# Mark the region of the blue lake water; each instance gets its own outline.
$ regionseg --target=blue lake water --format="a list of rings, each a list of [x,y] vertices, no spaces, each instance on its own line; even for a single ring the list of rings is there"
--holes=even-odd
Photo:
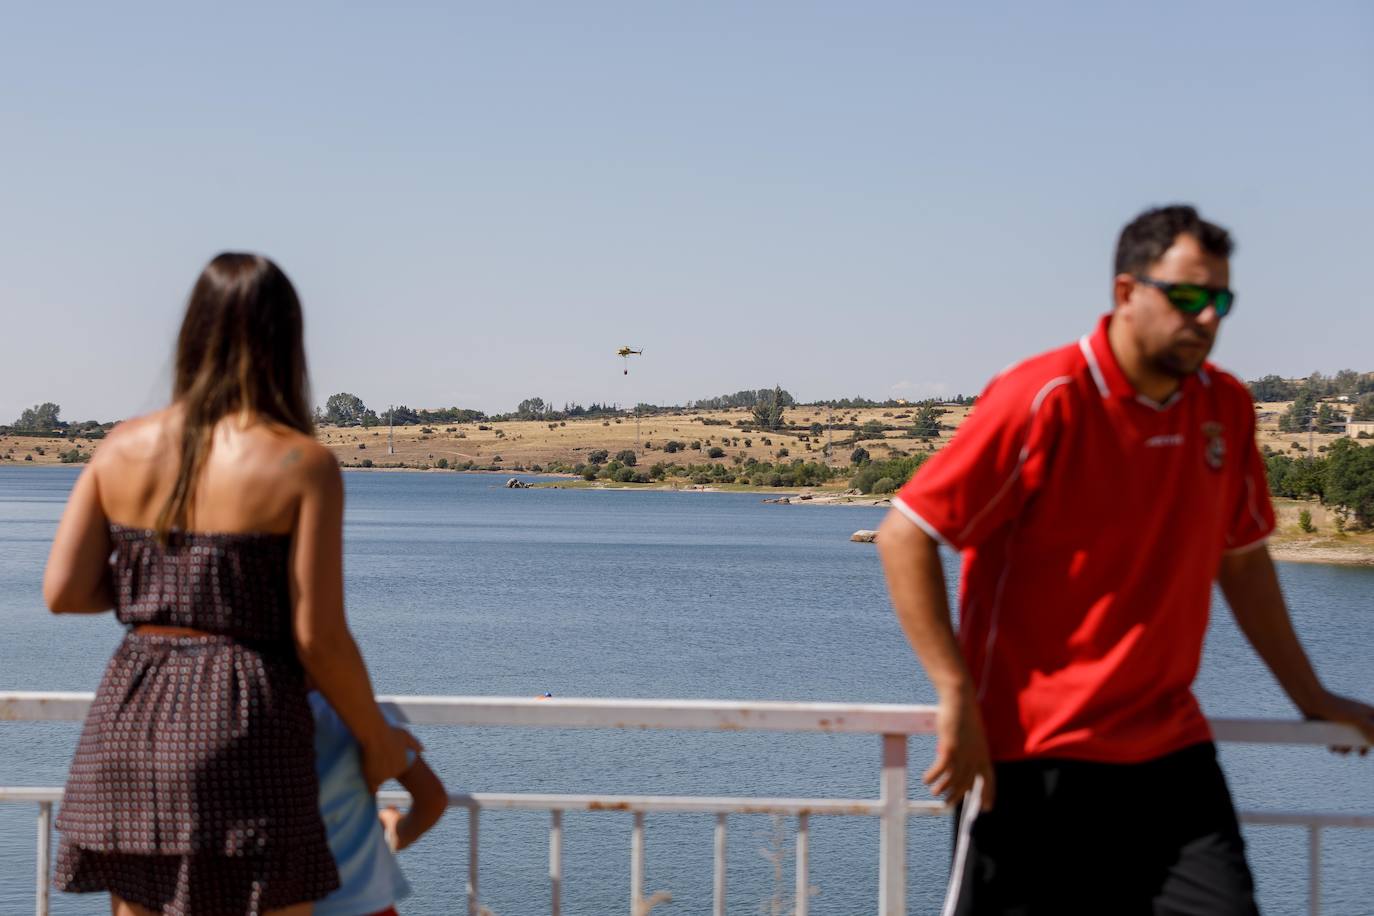
[[[878,525],[882,508],[763,505],[758,495],[574,490],[505,490],[493,476],[433,472],[347,474],[346,561],[348,615],[381,693],[772,699],[930,703],[933,692],[894,623],[873,547],[848,542],[850,532]],[[859,737],[437,728],[417,728],[433,766],[452,789],[479,791],[876,797],[879,739]],[[0,689],[93,690],[121,632],[110,616],[55,617],[43,611],[40,583],[46,553],[75,469],[0,469]],[[1280,569],[1299,631],[1330,687],[1358,695],[1374,696],[1372,570],[1285,564]],[[1342,758],[1318,749],[1224,746],[1221,755],[1240,807],[1374,811],[1374,759]],[[482,816],[482,899],[499,916],[547,912],[547,814],[490,811]],[[573,813],[565,816],[563,912],[596,916],[627,911],[630,817],[611,813]],[[877,822],[867,818],[814,818],[811,849],[814,914],[867,914],[876,909]],[[713,818],[708,815],[649,815],[646,887],[674,895],[654,913],[709,914]],[[1197,689],[1210,716],[1293,717],[1292,709],[1219,604]],[[468,842],[466,816],[456,810],[401,860],[416,892],[401,910],[419,916],[461,912]],[[75,743],[76,725],[3,722],[0,726],[0,785],[61,785]],[[1266,914],[1305,912],[1307,839],[1300,829],[1264,827],[1246,831]],[[1374,914],[1374,830],[1325,834],[1325,913]],[[729,876],[730,912],[755,913],[774,893],[770,818],[731,818]],[[0,804],[0,914],[32,912],[35,807]],[[911,913],[938,913],[948,858],[948,822],[913,818],[909,836]],[[54,914],[107,914],[102,898],[54,895]],[[924,796],[915,776],[930,760],[930,739],[911,740],[912,797]],[[958,558],[947,556],[952,583]]]

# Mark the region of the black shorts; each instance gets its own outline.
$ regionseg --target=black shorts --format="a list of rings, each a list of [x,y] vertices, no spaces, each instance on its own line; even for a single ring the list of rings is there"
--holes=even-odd
[[[967,916],[1257,916],[1253,885],[1234,808],[1212,744],[1204,743],[1140,764],[1111,764],[1066,760],[1038,760],[996,764],[995,809],[977,815],[969,830],[961,815],[955,817],[954,875],[944,913]]]

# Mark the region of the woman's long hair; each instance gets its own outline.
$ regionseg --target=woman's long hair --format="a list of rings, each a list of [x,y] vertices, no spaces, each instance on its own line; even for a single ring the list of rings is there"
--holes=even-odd
[[[210,450],[212,431],[219,420],[232,413],[253,413],[308,434],[313,434],[301,308],[296,292],[283,271],[269,259],[255,254],[221,253],[205,267],[191,294],[177,342],[173,398],[184,410],[178,474],[173,491],[157,517],[156,529],[164,541],[171,528],[187,528],[199,475]]]

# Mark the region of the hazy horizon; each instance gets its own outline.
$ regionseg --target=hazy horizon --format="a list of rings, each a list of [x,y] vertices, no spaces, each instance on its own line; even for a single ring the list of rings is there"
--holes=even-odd
[[[1146,206],[1185,200],[1234,232],[1236,305],[1213,358],[1242,378],[1373,369],[1374,309],[1362,268],[1374,246],[1374,6],[1340,1],[1309,10],[1278,3],[1165,4],[1115,9],[1069,4],[919,9],[898,2],[840,6],[771,3],[644,6],[611,3],[374,10],[338,5],[189,8],[173,4],[26,6],[0,32],[0,167],[0,310],[0,424],[41,401],[59,402],[66,420],[117,419],[161,406],[169,388],[171,348],[186,294],[205,261],[221,249],[259,250],[279,261],[304,300],[315,402],[348,390],[371,406],[468,407],[499,414],[536,395],[551,403],[679,403],[777,383],[801,400],[973,395],[1003,366],[1080,336],[1109,305],[1111,251],[1121,225]],[[623,376],[618,346],[644,348]]]

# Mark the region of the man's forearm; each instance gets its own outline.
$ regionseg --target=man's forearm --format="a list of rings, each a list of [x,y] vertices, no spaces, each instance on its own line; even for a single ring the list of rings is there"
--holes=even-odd
[[[1278,581],[1274,565],[1266,547],[1261,546],[1252,550],[1223,558],[1218,580],[1238,625],[1252,646],[1299,709],[1306,714],[1312,714],[1314,705],[1324,690],[1294,630]]]
[[[972,692],[972,683],[952,627],[943,572],[940,562],[938,545],[922,530],[894,512],[882,524],[876,541],[898,621],[931,681],[942,696]]]

